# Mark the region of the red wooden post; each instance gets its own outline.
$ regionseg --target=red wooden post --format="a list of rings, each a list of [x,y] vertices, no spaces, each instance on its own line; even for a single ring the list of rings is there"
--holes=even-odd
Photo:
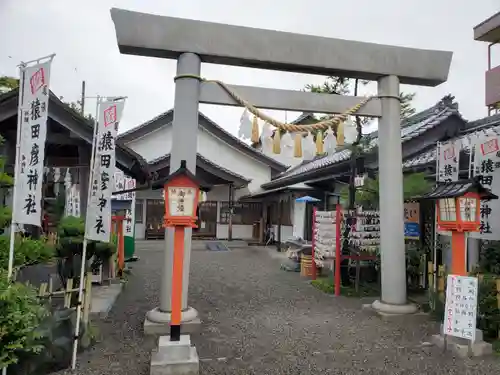
[[[184,247],[184,226],[174,226],[174,243],[173,266],[172,292],[171,299],[171,330],[176,331],[173,336],[180,335],[181,316],[182,304],[182,287],[183,269]]]
[[[316,219],[316,214],[317,208],[313,206],[312,225],[312,238],[311,243],[312,241],[312,246],[311,259],[312,257],[311,264],[312,269],[311,272],[312,280],[316,280],[317,276],[317,269],[315,259],[315,245],[316,240],[315,239]]]
[[[118,271],[117,273],[119,277],[123,277],[124,263],[124,239],[123,226],[123,222],[126,218],[123,216],[112,216],[112,228],[114,222],[115,228],[115,232],[117,236],[117,251]]]
[[[341,282],[341,239],[342,241],[341,234],[341,205],[337,203],[336,208],[336,220],[335,224],[336,228],[335,255],[335,283],[334,281],[335,296],[340,296]]]

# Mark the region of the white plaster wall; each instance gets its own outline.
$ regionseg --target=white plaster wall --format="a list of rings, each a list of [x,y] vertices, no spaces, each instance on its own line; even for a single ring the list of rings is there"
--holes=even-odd
[[[228,201],[229,199],[229,186],[227,185],[217,185],[212,188],[207,194],[207,200],[210,201]]]
[[[218,138],[199,127],[198,142],[198,153],[215,164],[247,178],[251,180],[247,189],[239,189],[235,191],[235,197],[236,201],[240,197],[259,190],[261,185],[271,180],[271,168],[265,164],[247,155],[242,153],[232,146],[227,144]],[[227,196],[222,200],[227,200]]]
[[[148,162],[166,155],[171,152],[172,144],[172,127],[165,125],[159,129],[144,136],[133,140],[126,145],[140,155]]]
[[[213,163],[233,172],[243,176],[251,180],[249,184],[248,188],[239,189],[235,191],[235,199],[253,192],[257,191],[261,185],[271,180],[271,168],[267,165],[247,155],[242,153],[232,145],[226,143],[199,126],[197,145],[197,152],[204,157]],[[166,125],[161,128],[140,138],[134,139],[126,145],[142,156],[145,160],[150,161],[163,156],[171,151],[172,141],[172,126]],[[223,200],[227,200],[227,196]]]
[[[282,243],[286,241],[288,239],[292,237],[293,237],[293,226],[288,226],[282,225],[281,228],[281,241]],[[278,237],[278,233],[277,231],[278,225],[273,225],[273,227],[275,235],[275,239],[277,242]]]
[[[253,229],[253,225],[239,225],[233,224],[232,229],[232,239],[250,240],[252,239]],[[228,224],[217,224],[217,231],[216,235],[217,239],[228,239],[228,234],[229,228]]]

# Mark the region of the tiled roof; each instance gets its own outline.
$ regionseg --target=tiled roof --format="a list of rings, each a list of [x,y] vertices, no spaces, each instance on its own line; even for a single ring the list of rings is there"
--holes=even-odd
[[[500,115],[494,115],[477,120],[468,122],[466,127],[461,136],[454,139],[455,140],[460,140],[462,147],[462,151],[466,153],[470,152],[471,139],[482,133],[489,132],[493,134],[500,135]],[[436,147],[433,148],[406,160],[402,163],[404,168],[410,168],[437,162],[436,161]]]
[[[408,118],[402,122],[401,129],[401,136],[402,142],[406,142],[422,134],[438,125],[452,115],[456,115],[460,116],[457,104],[453,102],[453,97],[447,96],[431,108]],[[324,156],[308,162],[303,163],[282,173],[275,179],[268,184],[270,185],[284,179],[329,166],[349,160],[351,153],[350,149],[345,148],[330,155]],[[370,147],[378,146],[378,132],[376,131],[365,136],[370,140]]]
[[[202,156],[201,154],[197,153],[197,158],[207,164],[237,178],[242,180],[243,181],[250,182],[251,180],[246,177],[218,165],[214,163],[208,159]],[[147,164],[152,167],[161,162],[170,159],[170,153],[169,153],[152,160]]]

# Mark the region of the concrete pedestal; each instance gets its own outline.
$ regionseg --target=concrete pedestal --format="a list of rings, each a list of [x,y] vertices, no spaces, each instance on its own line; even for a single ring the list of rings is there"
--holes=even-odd
[[[483,341],[483,335],[482,330],[476,329],[476,341],[472,343],[468,340],[451,336],[446,336],[446,341],[443,332],[443,325],[441,325],[441,333],[433,336],[432,335],[431,342],[438,347],[444,349],[445,348],[460,358],[485,356],[493,353],[492,344]]]
[[[181,335],[180,341],[170,341],[170,336],[160,336],[158,344],[158,349],[152,352],[150,375],[199,375],[199,359],[197,353],[196,348],[192,346],[189,335]]]
[[[155,308],[147,313],[144,324],[144,334],[149,335],[166,335],[170,333],[170,329],[171,313],[167,312],[162,312],[159,308]],[[192,307],[188,307],[186,310],[182,311],[181,318],[181,333],[192,334],[198,332],[201,326],[201,321],[198,316],[198,312]]]
[[[370,306],[373,310],[375,312],[382,316],[386,316],[386,317],[402,315],[414,314],[418,312],[417,306],[413,304],[403,304],[401,305],[389,304],[379,301],[381,300],[375,300]]]

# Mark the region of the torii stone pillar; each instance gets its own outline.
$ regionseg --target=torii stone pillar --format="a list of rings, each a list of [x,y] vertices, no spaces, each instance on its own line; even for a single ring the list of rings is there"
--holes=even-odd
[[[358,115],[380,118],[379,127],[380,201],[381,236],[382,297],[372,305],[378,312],[394,314],[415,312],[415,307],[407,303],[406,288],[406,270],[403,219],[402,156],[400,126],[399,83],[433,86],[446,82],[452,58],[452,52],[424,50],[320,37],[160,16],[112,8],[111,12],[121,53],[178,60],[178,74],[199,74],[200,61],[210,63],[331,76],[340,76],[379,81],[379,97],[372,99],[358,111]],[[205,103],[234,106],[240,105],[218,85],[212,82],[199,82],[193,77],[177,79],[174,112],[173,135],[176,139],[172,153],[171,172],[175,171],[180,158],[188,160],[188,168],[194,172],[196,151],[195,136],[198,124],[197,113],[198,103]],[[244,99],[259,108],[326,113],[343,113],[365,98],[243,86],[227,85]],[[147,315],[158,321],[157,314],[163,314],[162,320],[167,319],[170,295],[169,285],[170,281],[172,246],[170,234],[166,240],[166,247],[160,308]],[[183,304],[187,308],[187,282],[190,252],[186,251]]]

